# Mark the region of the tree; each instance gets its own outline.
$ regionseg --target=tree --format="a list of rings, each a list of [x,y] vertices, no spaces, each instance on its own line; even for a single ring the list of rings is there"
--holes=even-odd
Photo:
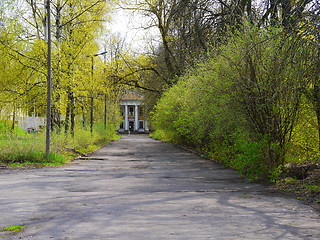
[[[265,11],[261,19],[262,22],[266,22],[267,24],[276,25],[280,24],[284,27],[290,30],[296,28],[301,20],[303,19],[304,14],[312,9],[312,6],[318,2],[317,0],[297,0],[293,1],[285,0],[271,0],[265,7]]]
[[[303,55],[307,62],[306,67],[307,68],[305,93],[311,104],[316,114],[317,118],[318,127],[317,128],[319,141],[318,142],[320,151],[320,77],[319,79],[320,71],[320,35],[319,31],[320,21],[319,15],[320,5],[319,1],[313,1],[313,5],[309,9],[304,18],[300,20],[300,25],[298,29],[298,33],[296,36],[297,40],[300,44],[305,46],[304,50]]]
[[[108,9],[105,1],[98,0],[94,1],[88,1],[58,0],[50,2],[53,5],[52,12],[54,20],[53,29],[55,29],[54,40],[55,47],[53,51],[54,57],[53,65],[54,87],[53,125],[60,129],[61,125],[61,113],[65,111],[65,132],[67,133],[70,127],[72,134],[74,131],[74,123],[76,104],[76,99],[75,95],[76,89],[82,84],[75,81],[75,76],[78,70],[78,65],[81,61],[92,62],[86,57],[97,52],[98,46],[94,41],[101,27]],[[34,28],[30,28],[30,36],[34,31],[36,37],[42,40],[45,36],[42,28],[43,22],[43,4],[36,1],[31,0],[26,2],[32,13],[32,18],[27,22]],[[83,83],[86,79],[80,79]]]
[[[284,156],[286,145],[290,140],[292,131],[297,117],[306,72],[304,68],[305,64],[305,60],[296,50],[297,43],[289,36],[278,30],[269,33],[245,28],[244,30],[245,34],[241,33],[235,41],[231,43],[229,50],[233,52],[225,52],[225,58],[230,66],[230,70],[226,70],[232,73],[228,76],[234,81],[235,97],[245,113],[252,128],[259,135],[268,138],[268,148],[267,152],[270,166],[276,167],[284,162]]]
[[[159,82],[163,90],[175,84],[179,76],[183,75],[187,70],[195,64],[208,56],[209,49],[216,48],[227,41],[230,30],[236,30],[241,26],[245,17],[248,17],[253,23],[255,14],[258,8],[251,0],[237,1],[201,0],[174,0],[176,1],[160,0],[151,1],[149,0],[142,0],[138,1],[127,1],[130,3],[125,8],[140,12],[149,21],[143,27],[147,29],[154,28],[158,30],[160,38],[160,43],[157,47],[153,45],[151,63],[157,74],[153,74],[152,78],[152,82]]]
[[[44,55],[39,55],[39,52],[43,54],[41,42],[35,41],[31,47],[25,39],[27,35],[24,30],[22,25],[14,20],[16,16],[14,10],[10,9],[12,7],[12,3],[8,1],[5,1],[5,9],[2,10],[2,26],[0,34],[0,49],[2,57],[2,61],[0,66],[1,70],[0,80],[1,88],[0,88],[3,108],[7,110],[8,114],[12,114],[13,125],[14,127],[15,117],[19,109],[26,109],[27,114],[40,114],[42,113],[43,109],[39,109],[36,113],[34,111],[34,105],[43,105],[43,101],[37,101],[40,99],[36,95],[43,93],[42,88],[44,86],[45,80],[41,75],[44,69],[41,64],[44,60]],[[9,10],[11,14],[11,19],[8,15]]]
[[[206,60],[178,79],[178,83],[167,91],[156,106],[156,111],[153,119],[157,130],[156,135],[165,139],[185,144],[206,151],[214,157],[223,162],[236,168],[244,174],[250,174],[253,180],[259,174],[267,176],[269,171],[284,163],[284,159],[299,113],[301,98],[305,84],[305,80],[308,75],[308,61],[304,56],[305,47],[292,36],[287,35],[282,28],[275,28],[269,31],[246,24],[240,32],[234,34],[227,44],[217,51],[215,56]]]

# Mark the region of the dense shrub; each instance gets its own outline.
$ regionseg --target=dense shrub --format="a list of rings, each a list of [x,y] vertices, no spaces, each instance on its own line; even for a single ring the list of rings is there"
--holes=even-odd
[[[154,136],[165,140],[192,146],[206,152],[212,157],[223,163],[236,169],[250,180],[265,178],[274,170],[284,164],[285,158],[298,117],[302,93],[301,89],[305,86],[305,73],[307,69],[306,59],[299,55],[297,48],[304,48],[296,43],[293,49],[292,38],[283,33],[282,29],[264,30],[246,25],[240,34],[234,34],[227,45],[217,51],[204,62],[199,64],[179,79],[178,83],[167,91],[159,101],[153,116],[153,122],[156,129]]]

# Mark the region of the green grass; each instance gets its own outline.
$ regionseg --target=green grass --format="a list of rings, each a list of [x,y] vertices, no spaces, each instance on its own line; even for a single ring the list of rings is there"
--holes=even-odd
[[[10,232],[14,233],[19,232],[25,229],[25,226],[23,225],[12,225],[14,226],[9,226],[2,229],[2,231]]]
[[[15,127],[14,131],[9,130],[10,125],[0,122],[0,165],[4,165],[12,167],[21,167],[30,165],[37,166],[57,166],[65,164],[79,155],[87,154],[118,138],[115,131],[114,126],[110,125],[106,130],[102,124],[97,124],[94,128],[93,134],[84,130],[80,127],[75,130],[75,135],[73,136],[64,134],[64,132],[60,133],[61,134],[52,133],[51,138],[51,153],[48,160],[46,157],[45,152],[45,134],[44,132],[28,134],[23,130]]]
[[[59,166],[64,164],[68,162],[69,161],[67,157],[66,157],[61,154],[54,153],[50,153],[49,158],[50,159],[46,159],[45,153],[43,152],[39,153],[38,153],[27,155],[22,156],[25,161],[16,162],[12,162],[8,164],[8,166],[13,167],[20,167],[32,165],[37,166]],[[33,158],[29,156],[34,156],[35,155],[40,156],[37,158]]]

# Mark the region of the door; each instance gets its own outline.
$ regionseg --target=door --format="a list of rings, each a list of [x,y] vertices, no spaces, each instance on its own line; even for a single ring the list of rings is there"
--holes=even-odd
[[[130,132],[134,132],[134,121],[129,121],[129,130]]]

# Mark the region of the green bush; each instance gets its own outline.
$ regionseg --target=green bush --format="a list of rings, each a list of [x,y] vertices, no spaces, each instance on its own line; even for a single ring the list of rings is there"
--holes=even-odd
[[[267,179],[268,176],[266,176],[269,170],[269,166],[267,165],[266,156],[265,157],[266,152],[265,150],[268,146],[268,140],[267,136],[258,141],[251,141],[242,137],[236,139],[237,140],[234,146],[235,155],[232,160],[231,164],[241,175],[246,177],[248,181],[253,181],[258,180],[261,178]]]
[[[92,134],[89,130],[84,130],[80,124],[78,124],[75,130],[74,137],[70,134],[60,133],[58,134],[56,133],[52,135],[52,150],[57,152],[61,152],[73,150],[80,153],[85,154],[92,150],[92,145],[99,145],[107,143],[117,138],[116,133],[116,126],[112,124],[108,124],[105,130],[103,123],[98,123],[93,126]],[[85,148],[90,148],[89,151]]]
[[[2,140],[18,137],[24,137],[28,136],[27,132],[20,128],[16,126],[12,130],[12,121],[0,121],[0,140]]]
[[[294,47],[303,48],[303,46],[292,46],[292,37],[285,35],[281,28],[276,28],[268,30],[251,27],[248,23],[240,32],[233,35],[228,44],[224,46],[203,62],[199,64],[178,79],[177,84],[167,90],[156,105],[152,120],[156,130],[153,136],[165,140],[190,146],[205,152],[211,157],[221,162],[225,165],[233,167],[249,180],[266,179],[271,174],[273,178],[277,174],[277,168],[285,163],[288,150],[293,147],[303,149],[303,143],[307,143],[308,130],[299,131],[295,126],[298,116],[303,123],[302,113],[298,112],[301,102],[301,89],[304,83],[305,60],[297,54]],[[295,144],[290,146],[292,135],[295,140]],[[305,111],[304,115],[311,116]],[[299,137],[300,132],[303,136]]]
[[[286,162],[305,163],[311,161],[320,163],[319,139],[318,132],[318,124],[315,112],[311,106],[303,101],[301,109],[299,113],[297,122],[292,134],[292,140],[288,146],[288,151],[285,157]]]

